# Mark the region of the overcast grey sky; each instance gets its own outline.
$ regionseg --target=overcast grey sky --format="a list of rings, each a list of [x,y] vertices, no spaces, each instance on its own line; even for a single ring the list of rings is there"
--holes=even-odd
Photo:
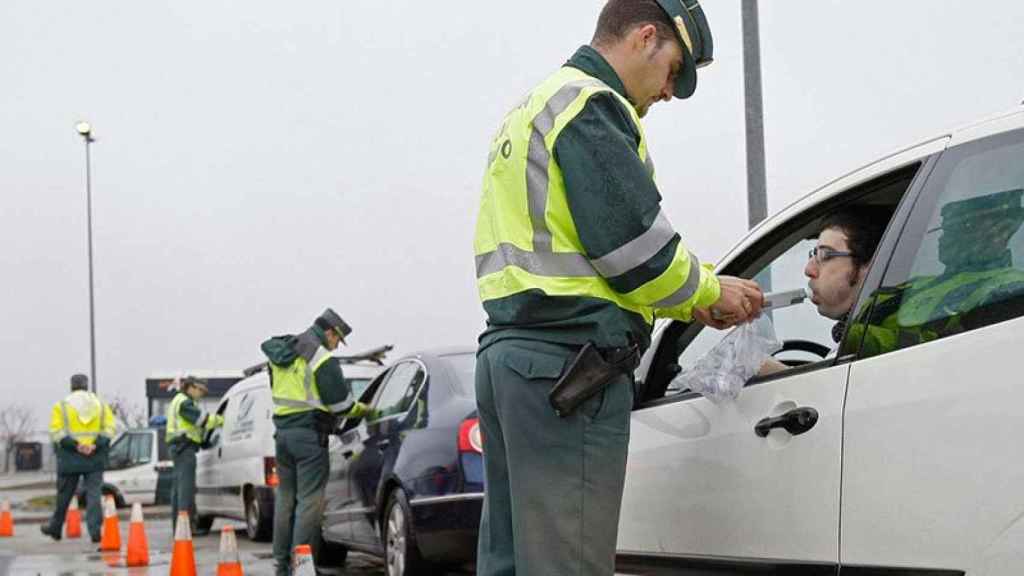
[[[269,334],[302,330],[327,304],[339,311],[356,330],[350,341],[354,350],[392,342],[400,353],[437,345],[473,344],[483,325],[473,274],[472,232],[488,141],[504,112],[589,38],[601,3],[593,0],[446,1],[347,0],[288,3],[259,0],[93,1],[2,0],[0,9],[0,358],[6,371],[0,382],[2,401],[31,404],[44,427],[48,406],[67,392],[70,373],[89,370],[84,151],[73,124],[88,118],[99,140],[93,147],[94,237],[99,391],[143,402],[143,379],[154,371],[241,368],[260,360],[258,343]],[[1007,1],[761,0],[761,19],[769,209],[774,212],[827,180],[918,139],[1017,105],[1024,97],[1024,3]],[[715,39],[715,65],[702,71],[694,98],[655,106],[645,121],[666,210],[686,241],[703,260],[714,261],[741,238],[746,226],[740,0],[704,0]]]

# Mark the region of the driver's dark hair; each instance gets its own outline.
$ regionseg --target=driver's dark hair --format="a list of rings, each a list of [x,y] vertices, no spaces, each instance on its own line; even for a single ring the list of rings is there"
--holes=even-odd
[[[658,47],[667,41],[675,40],[675,32],[674,27],[665,11],[659,6],[656,0],[608,0],[599,16],[595,32],[591,44],[596,47],[610,45],[624,38],[635,27],[653,23],[657,31]]]
[[[870,262],[876,250],[891,216],[892,212],[888,208],[869,206],[849,206],[825,218],[821,227],[822,231],[832,228],[840,231],[846,236],[852,262],[858,267],[864,266]]]

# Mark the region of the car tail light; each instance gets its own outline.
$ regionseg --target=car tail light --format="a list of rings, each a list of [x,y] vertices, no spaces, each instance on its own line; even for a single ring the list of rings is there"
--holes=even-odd
[[[482,431],[481,431],[478,418],[469,418],[462,422],[459,429],[458,442],[458,447],[460,452],[473,452],[482,454],[483,450],[482,441]]]
[[[268,486],[274,487],[278,486],[279,482],[276,465],[276,461],[274,457],[265,457],[264,462],[265,484]]]

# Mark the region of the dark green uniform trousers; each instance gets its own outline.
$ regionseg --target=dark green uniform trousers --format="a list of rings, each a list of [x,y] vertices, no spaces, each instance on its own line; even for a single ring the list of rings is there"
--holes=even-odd
[[[57,481],[57,495],[54,513],[50,520],[48,529],[51,534],[60,535],[62,532],[67,510],[76,493],[80,477],[83,479],[86,497],[86,525],[92,541],[97,542],[101,539],[102,515],[102,494],[103,470],[84,473],[58,474]]]
[[[327,446],[327,436],[309,428],[281,428],[275,433],[276,462],[279,484],[276,490],[272,548],[278,576],[291,574],[291,553],[295,546],[309,543],[316,559],[321,542],[321,530],[325,488],[328,479],[329,461]]]
[[[171,445],[171,452],[174,466],[173,471],[174,480],[171,493],[172,517],[172,527],[176,529],[176,524],[179,511],[185,510],[189,511],[190,525],[190,531],[197,532],[196,523],[197,519],[195,505],[196,475],[196,456],[199,446],[190,441],[180,442]]]
[[[478,354],[475,381],[484,450],[485,494],[478,543],[477,574],[481,576],[527,575],[532,576],[611,576],[614,572],[615,548],[627,457],[632,396],[632,375],[622,375],[563,419],[557,416],[548,401],[549,390],[577,351],[570,347],[529,340],[505,340],[494,343]]]

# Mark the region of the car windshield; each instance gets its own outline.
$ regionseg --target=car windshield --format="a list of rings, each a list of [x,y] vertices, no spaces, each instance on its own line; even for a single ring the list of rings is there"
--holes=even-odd
[[[465,396],[475,397],[475,386],[474,379],[476,360],[475,354],[471,353],[464,353],[462,354],[457,354],[441,356],[441,359],[447,363],[456,377],[454,383],[458,393]]]

